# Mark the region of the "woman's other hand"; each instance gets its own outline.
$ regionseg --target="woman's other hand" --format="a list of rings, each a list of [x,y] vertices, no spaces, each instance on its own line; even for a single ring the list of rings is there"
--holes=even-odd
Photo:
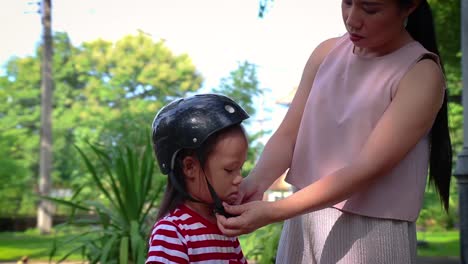
[[[272,202],[258,201],[251,202],[240,205],[229,205],[225,203],[223,204],[226,212],[238,216],[227,218],[218,214],[216,216],[218,226],[222,233],[228,236],[237,236],[250,233],[257,229],[274,222],[274,211],[271,206]]]

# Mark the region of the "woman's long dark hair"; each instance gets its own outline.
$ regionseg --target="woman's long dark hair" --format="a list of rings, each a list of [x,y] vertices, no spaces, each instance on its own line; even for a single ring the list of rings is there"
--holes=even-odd
[[[166,188],[157,216],[157,220],[162,218],[187,200],[187,195],[188,195],[185,182],[185,178],[183,170],[183,161],[185,157],[192,156],[198,159],[202,167],[205,166],[207,158],[212,152],[221,135],[230,131],[240,129],[245,136],[245,131],[240,123],[223,129],[213,134],[197,149],[182,149],[177,155],[175,160],[174,171],[172,172],[177,183],[172,182],[171,177],[168,177]],[[182,192],[175,187],[174,184],[178,184],[182,190]]]
[[[430,134],[430,156],[429,183],[434,184],[443,204],[445,210],[448,211],[449,205],[449,199],[450,185],[452,170],[452,150],[448,124],[447,101],[448,96],[446,88],[443,103],[437,115]],[[440,56],[437,46],[432,12],[427,0],[421,0],[419,6],[410,14],[406,28],[412,37],[421,44],[429,51]],[[411,5],[416,0],[399,0],[401,7],[405,8]],[[443,71],[445,72],[441,61],[440,63]]]

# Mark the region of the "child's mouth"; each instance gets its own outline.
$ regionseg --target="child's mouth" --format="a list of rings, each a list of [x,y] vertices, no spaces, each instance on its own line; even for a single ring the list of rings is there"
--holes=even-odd
[[[237,199],[238,201],[238,194],[236,193],[234,193],[230,195],[226,198],[225,202],[230,205],[236,205],[238,204]]]

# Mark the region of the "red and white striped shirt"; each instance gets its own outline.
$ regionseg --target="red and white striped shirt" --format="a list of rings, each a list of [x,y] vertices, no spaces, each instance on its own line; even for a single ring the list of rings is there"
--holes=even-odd
[[[182,205],[154,224],[149,241],[149,249],[146,264],[174,263],[181,264],[186,263],[209,264],[245,264],[248,262],[244,258],[240,244],[237,238],[223,235],[216,224],[210,222],[186,206]]]

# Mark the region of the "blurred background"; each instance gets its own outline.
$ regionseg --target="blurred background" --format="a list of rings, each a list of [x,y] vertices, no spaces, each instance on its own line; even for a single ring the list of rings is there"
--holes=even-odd
[[[130,0],[54,0],[50,1],[0,0],[0,67],[0,261],[15,261],[27,256],[30,261],[52,260],[85,261],[107,263],[140,263],[144,257],[148,230],[153,223],[166,178],[159,173],[148,145],[151,121],[160,107],[174,99],[198,93],[213,92],[226,94],[239,102],[252,115],[247,124],[251,145],[244,175],[248,174],[265,143],[282,120],[300,79],[304,65],[313,49],[324,39],[345,34],[339,0],[314,1],[306,0]],[[433,8],[439,45],[446,73],[450,98],[450,125],[456,158],[462,146],[462,126],[460,46],[460,0],[429,0]],[[459,257],[458,206],[457,186],[453,180],[450,214],[444,213],[433,189],[429,187],[418,224],[419,255]],[[262,263],[273,263],[281,226],[280,222],[243,237],[241,242],[248,259]],[[290,193],[289,186],[279,179],[266,194],[264,199],[280,199]]]

